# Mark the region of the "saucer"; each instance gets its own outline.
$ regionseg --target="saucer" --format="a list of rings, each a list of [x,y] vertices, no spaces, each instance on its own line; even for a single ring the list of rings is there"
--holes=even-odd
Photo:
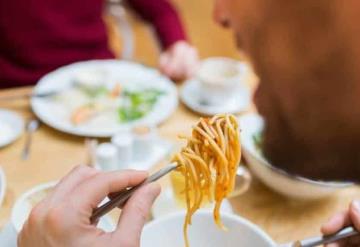
[[[221,105],[212,105],[206,102],[204,102],[201,96],[202,93],[200,83],[195,79],[191,79],[186,82],[181,90],[180,97],[182,101],[187,107],[196,112],[205,115],[212,115],[224,113],[238,113],[246,110],[250,105],[251,99],[250,90],[246,89],[241,89],[237,90],[236,95],[231,99],[225,102]]]
[[[154,203],[154,204],[152,208],[152,215],[154,219],[162,217],[171,214],[181,211],[185,210],[186,209],[177,203],[172,190],[171,187],[167,187],[161,192],[159,196]],[[233,213],[233,209],[230,203],[227,199],[224,199],[222,203],[220,211],[226,213]],[[214,207],[214,203],[207,205],[197,211],[210,211],[212,212]]]
[[[0,148],[4,147],[10,144],[16,140],[23,132],[24,128],[24,121],[22,117],[18,114],[12,111],[7,110],[3,109],[0,109]]]

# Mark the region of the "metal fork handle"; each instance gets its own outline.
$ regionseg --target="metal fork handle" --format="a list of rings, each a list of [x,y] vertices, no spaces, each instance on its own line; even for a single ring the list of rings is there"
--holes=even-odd
[[[317,237],[309,238],[301,241],[297,241],[293,243],[284,245],[280,246],[287,247],[314,247],[327,244],[336,242],[340,240],[358,235],[360,235],[358,231],[352,227],[347,227],[332,235]]]
[[[29,156],[29,153],[32,140],[32,133],[30,132],[29,131],[26,135],[26,139],[22,154],[22,158],[23,160],[27,160]]]
[[[42,92],[36,93],[32,92],[19,94],[18,95],[2,96],[0,97],[0,101],[6,101],[22,99],[30,98],[34,97],[35,98],[44,98],[53,96],[59,93],[60,92],[52,91],[50,92]]]
[[[136,191],[140,188],[149,183],[156,181],[165,175],[177,168],[177,163],[173,163],[161,169],[157,172],[150,176],[144,181],[138,185],[135,186],[124,190],[117,193],[112,196],[114,196],[111,200],[99,207],[95,209],[90,219],[91,224],[92,223],[97,222],[98,219],[106,214],[115,208],[123,206],[126,202],[133,194]]]

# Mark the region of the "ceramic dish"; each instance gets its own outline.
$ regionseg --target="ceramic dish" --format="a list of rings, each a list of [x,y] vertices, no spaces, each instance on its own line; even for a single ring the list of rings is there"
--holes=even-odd
[[[20,115],[12,111],[1,109],[0,110],[0,148],[8,145],[12,143],[20,137],[23,132],[24,128],[24,121]]]
[[[94,60],[91,61],[75,63],[58,69],[43,77],[39,82],[34,89],[35,93],[59,92],[55,96],[46,98],[36,97],[32,98],[31,103],[32,108],[37,117],[46,124],[60,131],[74,135],[94,137],[109,137],[122,130],[131,128],[136,125],[147,126],[155,126],[167,119],[176,109],[178,103],[176,86],[166,77],[160,74],[157,70],[138,64],[126,61],[112,60]],[[145,90],[152,90],[160,93],[155,102],[152,101],[150,109],[146,107],[146,112],[137,117],[133,115],[134,119],[121,121],[121,116],[130,114],[119,111],[119,106],[124,107],[130,105],[124,103],[125,95],[130,95],[124,92],[141,92]],[[83,105],[89,107],[94,104],[94,98],[98,99],[103,89],[110,91],[108,92],[99,99],[103,99],[101,104],[98,108],[103,109],[101,114],[93,114],[94,117],[88,122],[80,124],[74,124],[73,111]],[[116,86],[119,86],[119,96],[111,97],[109,92],[115,90]],[[78,91],[73,90],[77,88],[85,89],[87,93],[85,98],[84,93],[79,95]],[[98,89],[94,97],[93,88]],[[145,108],[136,111],[137,114]]]
[[[1,206],[3,201],[6,193],[6,179],[5,174],[2,168],[0,166],[0,208]]]
[[[266,185],[279,193],[292,198],[309,200],[312,199],[319,199],[331,195],[338,190],[352,186],[354,184],[343,182],[330,182],[316,181],[297,176],[292,175],[271,165],[261,154],[259,150],[257,150],[253,137],[262,131],[264,124],[263,118],[257,114],[248,114],[240,117],[241,139],[243,151],[243,154],[247,162],[252,173],[262,181]]]
[[[189,235],[190,247],[256,247],[267,247],[276,246],[272,239],[258,227],[250,222],[240,217],[233,214],[222,213],[221,217],[224,224],[228,230],[226,231],[221,230],[215,225],[212,212],[200,211],[195,214],[192,219],[192,223],[188,230]],[[149,223],[144,228],[141,238],[141,247],[170,247],[184,247],[183,230],[183,225],[185,216],[185,212],[180,212],[164,217]]]

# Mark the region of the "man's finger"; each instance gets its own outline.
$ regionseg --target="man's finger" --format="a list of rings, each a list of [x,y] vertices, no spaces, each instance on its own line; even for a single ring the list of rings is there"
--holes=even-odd
[[[161,54],[159,62],[159,68],[162,73],[166,73],[167,64],[168,64],[170,60],[169,55],[166,51],[165,53]]]
[[[147,178],[148,173],[144,171],[126,170],[128,171],[116,171],[112,172],[100,173],[86,180],[80,184],[76,190],[72,193],[71,198],[79,205],[90,206],[94,209],[108,194],[120,191],[128,187],[131,187],[139,184]]]
[[[344,211],[342,212],[337,214],[330,218],[328,222],[324,224],[321,228],[322,233],[325,235],[333,234],[335,233],[344,227],[350,225],[351,223],[350,215],[349,215],[348,211]]]
[[[183,70],[180,58],[179,56],[181,55],[174,53],[170,56],[169,62],[166,66],[165,70],[165,74],[174,79],[176,79],[182,75],[183,71]]]
[[[353,201],[350,206],[350,216],[352,223],[357,230],[360,231],[360,201]]]
[[[99,173],[99,171],[93,168],[91,168],[87,166],[78,166],[74,168],[65,176],[65,177],[61,179],[57,185],[55,186],[53,194],[52,193],[51,203],[55,203],[59,200],[63,200],[68,195],[82,182],[89,178],[94,176]]]
[[[124,246],[128,246],[123,241],[129,241],[129,243],[139,243],[142,229],[145,223],[149,213],[154,201],[159,194],[161,189],[159,185],[155,183],[151,183],[136,191],[126,204],[123,209],[119,221],[117,230],[113,234],[114,241],[120,241]],[[126,239],[123,239],[125,235]]]
[[[199,65],[198,62],[198,56],[197,51],[193,48],[191,48],[187,55],[188,58],[184,60],[186,67],[186,77],[189,78],[193,77],[195,74],[197,70]]]

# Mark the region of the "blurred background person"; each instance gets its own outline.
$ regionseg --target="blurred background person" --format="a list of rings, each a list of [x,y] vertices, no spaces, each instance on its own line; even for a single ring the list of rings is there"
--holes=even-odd
[[[249,56],[260,82],[255,95],[255,102],[259,112],[265,119],[266,125],[263,135],[263,152],[271,163],[291,173],[314,179],[329,180],[360,180],[360,153],[358,149],[360,142],[360,26],[356,24],[360,13],[360,1],[354,0],[345,1],[339,0],[330,1],[324,0],[315,1],[311,0],[294,1],[282,0],[271,1],[255,0],[216,0],[215,18],[221,25],[232,28],[235,33],[238,46]]]
[[[32,2],[26,2],[22,0],[16,0],[12,1],[0,0],[0,88],[33,85],[45,74],[61,66],[79,61],[95,59],[110,59],[115,57],[109,48],[107,30],[103,18],[106,0],[93,0],[89,1],[77,0],[69,2],[58,0],[44,0]],[[197,63],[197,50],[190,45],[179,17],[175,9],[168,0],[128,0],[123,1],[146,21],[153,25],[158,37],[163,51],[161,57],[160,70],[173,79],[178,80],[191,76]]]

